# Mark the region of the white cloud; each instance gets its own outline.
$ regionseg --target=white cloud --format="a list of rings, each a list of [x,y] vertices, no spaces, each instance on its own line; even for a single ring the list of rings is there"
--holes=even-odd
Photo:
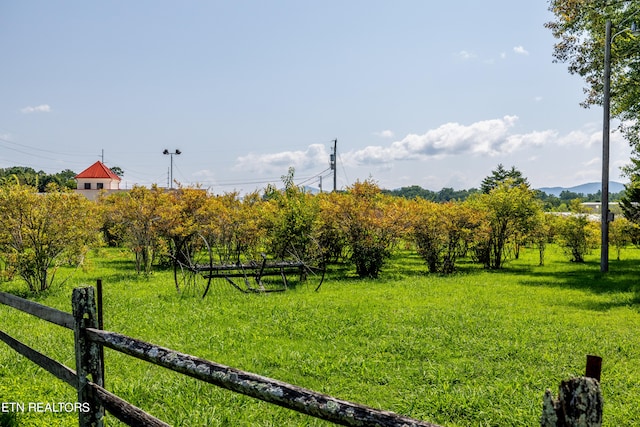
[[[286,151],[278,153],[264,154],[249,153],[248,155],[236,158],[236,163],[233,169],[238,171],[253,172],[272,172],[281,173],[286,172],[288,167],[293,167],[297,169],[302,169],[315,168],[319,166],[328,166],[329,159],[329,155],[324,145],[320,144],[311,144],[306,150],[292,151]]]
[[[392,138],[395,136],[393,131],[389,130],[385,130],[378,132],[374,132],[374,135],[384,138]]]
[[[34,107],[32,106],[28,106],[21,109],[20,111],[25,114],[44,112],[46,113],[51,112],[51,107],[46,104],[42,104]]]
[[[624,167],[629,165],[630,162],[629,159],[625,159],[623,160],[617,160],[613,161],[611,166],[613,171],[618,170],[619,170]]]
[[[556,140],[558,136],[556,131],[552,130],[547,130],[543,131],[535,131],[525,134],[508,135],[506,143],[501,146],[501,153],[511,153],[526,147],[540,147],[551,141]]]
[[[598,144],[601,144],[602,140],[602,130],[596,130],[591,126],[587,126],[583,129],[572,131],[564,136],[558,138],[556,142],[560,145],[572,145],[581,146],[585,148],[591,147]]]
[[[213,171],[212,171],[208,169],[202,169],[193,173],[194,178],[195,177],[204,179],[206,181],[212,181],[214,180],[216,176]]]
[[[513,50],[516,54],[525,55],[529,55],[529,53],[524,47],[520,45],[513,48]]]
[[[383,180],[389,189],[404,183],[404,179],[394,178],[394,174],[413,176],[412,182],[434,189],[449,186],[456,188],[467,188],[478,185],[479,180],[500,161],[518,165],[524,162],[532,165],[530,180],[538,185],[553,185],[559,179],[552,170],[563,169],[563,180],[570,176],[574,182],[593,178],[599,171],[598,159],[591,161],[600,152],[601,132],[596,124],[590,123],[568,133],[561,133],[553,129],[518,131],[519,118],[513,114],[502,117],[465,124],[450,122],[418,134],[414,133],[386,142],[341,152],[339,161],[347,170],[355,171],[361,176],[374,173],[377,179]],[[328,168],[329,147],[321,144],[315,144],[296,151],[285,151],[277,153],[251,153],[236,159],[234,170],[249,174],[254,173],[281,175],[292,165],[301,174]],[[629,146],[622,141],[621,148],[615,150],[617,158],[629,159],[629,155],[621,149]],[[617,143],[618,134],[613,132],[611,143]],[[439,180],[434,180],[425,175],[440,176]],[[369,136],[374,139],[383,132]]]
[[[595,157],[583,163],[583,165],[588,167],[600,165],[601,164],[601,160],[600,157]]]
[[[517,135],[509,136],[507,130],[514,125],[518,118],[514,116],[506,116],[500,119],[482,121],[466,126],[456,123],[448,123],[420,135],[411,133],[401,140],[394,142],[388,146],[368,146],[363,149],[347,153],[342,156],[343,160],[350,164],[381,164],[399,160],[424,159],[460,154],[496,155],[501,152],[512,152],[512,146],[518,146],[524,143],[529,143],[539,137],[538,135],[532,136],[528,139],[522,137],[518,140]]]
[[[476,54],[469,52],[465,50],[462,50],[456,54],[457,57],[463,60],[470,60],[476,58],[477,56]]]

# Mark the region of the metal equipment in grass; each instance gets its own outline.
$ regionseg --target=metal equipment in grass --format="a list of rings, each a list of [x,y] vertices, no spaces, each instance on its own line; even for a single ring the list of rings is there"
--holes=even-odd
[[[306,281],[317,284],[315,290],[319,289],[324,280],[326,270],[322,250],[315,240],[304,249],[295,247],[292,243],[280,257],[270,257],[262,252],[261,259],[250,259],[246,254],[237,254],[236,259],[232,260],[227,256],[218,256],[221,262],[214,262],[214,244],[210,243],[206,237],[200,234],[195,234],[179,244],[172,244],[170,255],[173,265],[176,288],[178,292],[184,291],[201,294],[203,299],[211,288],[214,280],[219,280],[227,283],[243,293],[281,292],[287,289],[292,281],[292,277],[297,277],[297,282]]]
[[[169,256],[173,266],[174,280],[177,292],[194,292],[209,285],[210,279],[205,278],[200,271],[213,267],[213,255],[211,247],[206,238],[202,235],[197,233],[183,239],[170,241],[169,248]]]

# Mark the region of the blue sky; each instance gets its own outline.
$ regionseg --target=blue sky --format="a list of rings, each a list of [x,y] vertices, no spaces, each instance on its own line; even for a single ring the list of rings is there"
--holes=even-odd
[[[430,190],[475,188],[500,163],[520,169],[534,187],[573,185],[601,180],[601,108],[581,109],[583,81],[568,73],[565,65],[552,63],[553,38],[543,24],[551,19],[546,1],[489,0],[482,2],[376,1],[238,1],[29,1],[3,2],[0,6],[0,50],[4,62],[0,70],[0,167],[20,165],[51,173],[69,169],[79,172],[103,156],[106,165],[120,167],[126,172],[121,186],[167,184],[170,160],[162,150],[183,152],[173,157],[173,178],[184,185],[200,184],[216,193],[235,190],[244,192],[262,188],[269,182],[277,183],[292,165],[298,182],[317,187],[322,174],[324,189],[332,187],[328,161],[333,139],[338,138],[338,187],[343,188],[358,179],[374,178],[385,189],[417,184]],[[618,168],[629,160],[630,149],[617,133],[612,136],[611,179],[621,181]]]

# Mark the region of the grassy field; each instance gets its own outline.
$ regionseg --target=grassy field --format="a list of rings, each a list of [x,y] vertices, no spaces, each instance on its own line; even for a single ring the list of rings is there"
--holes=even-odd
[[[234,367],[264,375],[338,397],[447,426],[537,426],[545,388],[556,391],[561,380],[584,373],[586,354],[603,356],[604,425],[612,426],[640,425],[640,250],[623,250],[622,261],[611,260],[610,273],[601,276],[596,253],[583,264],[570,264],[556,248],[550,248],[545,267],[537,267],[537,252],[526,249],[519,260],[508,263],[504,271],[489,272],[467,263],[458,273],[448,277],[427,274],[420,259],[407,253],[398,255],[384,269],[380,280],[359,280],[340,268],[332,271],[318,293],[305,283],[284,293],[246,295],[218,282],[206,298],[176,294],[171,271],[157,271],[148,277],[135,275],[128,253],[105,248],[93,253],[84,271],[64,272],[70,276],[65,285],[35,299],[40,302],[69,312],[72,287],[104,280],[105,328]],[[319,426],[327,423],[208,385],[106,349],[106,388],[167,422],[179,426]],[[76,402],[75,391],[0,343],[0,400],[23,402]],[[73,333],[0,305],[0,329],[73,368]],[[76,414],[18,414],[18,426],[78,425]],[[1,283],[0,290],[19,291],[19,284]],[[112,417],[107,425],[120,425]]]

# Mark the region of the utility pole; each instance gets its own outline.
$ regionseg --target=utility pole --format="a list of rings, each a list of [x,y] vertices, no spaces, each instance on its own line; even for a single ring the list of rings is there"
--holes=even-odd
[[[609,229],[609,212],[608,208],[609,178],[609,157],[610,115],[610,80],[612,29],[611,21],[607,19],[605,31],[605,47],[603,93],[603,111],[604,115],[602,136],[603,140],[602,148],[603,152],[602,157],[601,208],[601,259],[600,272],[608,272],[609,268],[609,252],[608,247],[609,241],[608,237]]]
[[[333,151],[330,157],[330,167],[332,171],[333,169],[333,191],[335,192],[337,189],[337,177],[336,172],[337,166],[336,168],[337,162],[337,138],[332,141],[334,142]]]
[[[611,96],[611,48],[613,40],[616,36],[629,31],[636,36],[640,35],[640,30],[635,22],[632,22],[630,28],[624,28],[612,35],[612,22],[608,19],[605,24],[604,66],[603,71],[603,117],[602,150],[601,215],[601,244],[600,271],[604,273],[609,271],[609,224],[612,220],[612,216],[609,210],[609,173],[610,151],[610,124],[611,116],[610,112]],[[621,22],[618,26],[619,28],[640,12],[636,11]]]

